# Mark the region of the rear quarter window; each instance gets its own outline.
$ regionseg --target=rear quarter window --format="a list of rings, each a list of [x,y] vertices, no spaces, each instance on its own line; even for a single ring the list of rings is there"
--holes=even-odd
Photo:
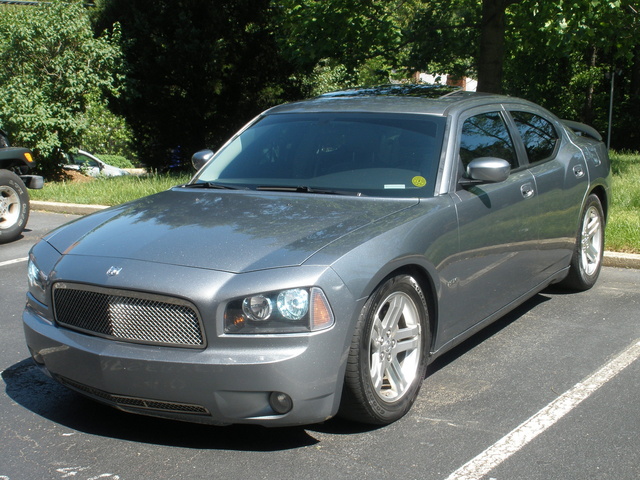
[[[559,140],[559,136],[553,124],[546,119],[538,115],[527,112],[512,111],[511,114],[525,147],[528,157],[530,163],[536,163],[551,158],[554,154]]]

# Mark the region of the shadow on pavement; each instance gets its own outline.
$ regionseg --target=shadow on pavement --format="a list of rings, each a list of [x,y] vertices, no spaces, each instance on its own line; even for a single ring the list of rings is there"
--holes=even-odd
[[[12,400],[34,413],[65,427],[89,434],[143,443],[199,449],[217,449],[247,451],[272,451],[292,449],[318,444],[318,440],[309,435],[303,427],[295,427],[271,429],[257,426],[236,425],[223,427],[186,423],[126,413],[93,401],[75,393],[46,376],[30,359],[25,359],[2,372],[7,394]]]
[[[337,435],[346,435],[370,432],[380,427],[354,423],[338,419],[332,419],[324,423],[302,427],[269,428],[247,425],[236,425],[221,427],[187,423],[126,413],[86,398],[68,389],[46,376],[29,358],[13,365],[1,373],[6,386],[6,393],[15,402],[34,413],[60,425],[89,434],[151,444],[200,449],[216,449],[266,452],[293,449],[319,444],[320,440],[313,437],[313,432]],[[535,296],[522,305],[477,333],[461,344],[437,359],[429,366],[427,377],[448,365],[518,319],[541,303],[551,299],[543,293]]]
[[[545,293],[561,294],[566,292],[553,290],[553,292],[545,290],[541,293],[534,296],[513,310],[482,329],[460,344],[444,354],[431,363],[427,370],[427,379],[432,374],[445,367],[456,359],[473,349],[517,320],[537,306],[552,299]]]

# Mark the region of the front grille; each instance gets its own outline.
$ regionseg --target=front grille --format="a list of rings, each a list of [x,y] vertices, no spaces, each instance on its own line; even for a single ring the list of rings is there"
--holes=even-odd
[[[103,337],[138,343],[199,348],[204,347],[205,341],[201,322],[195,306],[184,300],[170,297],[70,283],[56,283],[53,287],[53,299],[55,320],[59,326]]]
[[[59,382],[68,387],[79,392],[120,407],[124,409],[129,408],[136,408],[174,413],[179,413],[201,415],[210,415],[210,412],[204,407],[199,405],[155,400],[112,394],[80,383],[61,376],[56,375],[55,377]]]

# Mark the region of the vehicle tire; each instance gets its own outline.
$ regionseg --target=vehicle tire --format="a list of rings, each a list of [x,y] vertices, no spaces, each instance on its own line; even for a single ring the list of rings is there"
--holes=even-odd
[[[585,291],[593,287],[597,280],[601,269],[604,250],[605,219],[601,202],[595,194],[591,194],[588,198],[582,213],[580,226],[568,276],[559,284],[564,287],[576,291]]]
[[[339,415],[344,418],[364,423],[382,425],[392,423],[406,414],[414,402],[426,373],[428,348],[430,344],[430,334],[427,304],[421,289],[413,277],[406,275],[399,275],[387,280],[371,295],[360,314],[350,349],[347,365]]]
[[[0,170],[0,243],[6,243],[19,237],[27,223],[29,215],[29,198],[26,187],[20,178],[15,174],[7,170]]]

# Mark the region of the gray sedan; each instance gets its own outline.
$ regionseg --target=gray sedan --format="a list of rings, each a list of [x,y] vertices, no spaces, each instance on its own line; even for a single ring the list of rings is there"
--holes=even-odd
[[[193,157],[199,171],[190,183],[77,220],[46,236],[30,253],[28,302],[23,315],[27,343],[34,360],[44,372],[73,390],[124,411],[207,424],[248,423],[279,426],[321,422],[337,414],[363,423],[388,424],[406,415],[419,392],[428,363],[552,283],[582,291],[594,286],[600,271],[610,190],[610,168],[606,150],[595,130],[574,122],[564,122],[532,103],[510,97],[460,93],[444,95],[436,88],[385,87],[342,92],[269,109],[251,122],[217,152],[203,151]]]

